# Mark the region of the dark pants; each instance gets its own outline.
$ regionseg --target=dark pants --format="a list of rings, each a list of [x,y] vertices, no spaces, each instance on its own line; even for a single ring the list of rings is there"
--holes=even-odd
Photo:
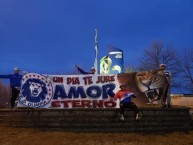
[[[162,105],[166,105],[166,101],[168,97],[168,94],[169,84],[166,89],[165,94],[163,94],[163,97],[161,99],[161,103]],[[169,104],[167,105],[171,105],[169,103],[171,102],[167,102]]]
[[[11,108],[14,108],[15,102],[20,92],[20,90],[16,88],[12,87],[11,86],[12,91],[11,104]]]
[[[128,108],[134,112],[136,114],[140,113],[139,112],[138,108],[137,107],[135,104],[136,103],[130,102],[126,103],[122,102],[120,102],[120,112],[123,116],[124,115],[125,109]]]

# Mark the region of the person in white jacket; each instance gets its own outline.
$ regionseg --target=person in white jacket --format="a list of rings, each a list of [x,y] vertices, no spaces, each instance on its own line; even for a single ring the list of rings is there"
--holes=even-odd
[[[167,108],[171,108],[171,86],[170,88],[172,80],[171,73],[167,70],[166,69],[166,65],[164,64],[160,64],[160,70],[164,71],[165,75],[166,78],[168,83],[168,87],[166,93],[164,97],[163,96],[161,101],[162,105],[162,108],[169,107]]]

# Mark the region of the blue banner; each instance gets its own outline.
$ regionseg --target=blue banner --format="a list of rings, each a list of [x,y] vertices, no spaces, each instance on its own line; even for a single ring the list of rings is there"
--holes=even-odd
[[[114,47],[109,47],[108,50],[108,56],[111,61],[112,59],[112,63],[110,69],[110,74],[115,74],[124,73],[124,69],[123,62],[124,64],[123,57],[123,51],[121,49]]]

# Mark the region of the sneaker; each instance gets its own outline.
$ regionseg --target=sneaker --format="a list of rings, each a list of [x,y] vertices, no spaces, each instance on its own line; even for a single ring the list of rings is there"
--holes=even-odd
[[[140,120],[142,117],[143,116],[139,113],[137,114],[136,115],[136,120]]]
[[[119,120],[124,121],[124,116],[122,115],[120,115]]]

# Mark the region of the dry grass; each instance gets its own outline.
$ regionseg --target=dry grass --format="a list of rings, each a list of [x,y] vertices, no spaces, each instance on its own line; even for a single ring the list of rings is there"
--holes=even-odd
[[[147,134],[124,133],[74,133],[70,132],[50,131],[40,131],[29,128],[17,128],[4,125],[0,125],[0,145],[193,145],[193,131],[192,131],[188,133],[177,132],[173,133],[159,135]]]

